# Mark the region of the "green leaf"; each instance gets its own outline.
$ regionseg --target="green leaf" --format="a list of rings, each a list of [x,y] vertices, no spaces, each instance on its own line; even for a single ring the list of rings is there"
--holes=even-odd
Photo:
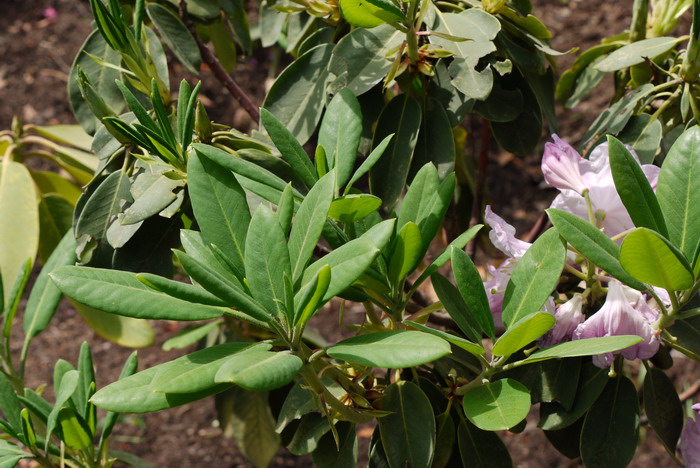
[[[209,347],[184,356],[176,360],[157,367],[161,368],[155,376],[149,386],[151,391],[166,393],[185,394],[205,390],[219,383],[215,378],[218,372],[226,362],[236,356],[259,349],[265,352],[272,346],[264,343],[234,342]]]
[[[418,226],[414,222],[409,222],[403,225],[396,238],[393,250],[390,257],[388,277],[391,284],[397,285],[414,270],[421,258],[421,234]]]
[[[189,346],[197,342],[207,336],[212,330],[221,326],[221,321],[214,321],[201,325],[187,328],[179,332],[178,334],[167,340],[163,343],[162,348],[164,351],[168,351],[172,349],[181,349]]]
[[[330,284],[331,278],[331,269],[329,265],[324,265],[314,276],[295,296],[295,311],[296,317],[294,321],[294,325],[306,323],[323,304],[323,299]]]
[[[286,296],[284,275],[291,279],[292,273],[289,253],[285,237],[281,227],[272,212],[265,205],[260,205],[254,214],[251,221],[247,236],[245,248],[245,269],[248,283],[254,298],[273,316],[281,317],[285,315]]]
[[[74,228],[76,237],[85,234],[99,241],[106,239],[107,231],[114,217],[120,212],[123,201],[129,202],[133,201],[130,191],[130,182],[127,176],[121,171],[115,171],[101,182],[95,191],[90,195],[81,211]]]
[[[555,229],[550,229],[537,239],[518,262],[513,271],[512,275],[505,292],[503,310],[503,320],[507,327],[525,316],[541,308],[558,282],[566,257],[566,249]]]
[[[331,280],[323,299],[324,303],[350,287],[370,266],[381,251],[371,239],[361,237],[349,242],[310,265],[305,271],[302,280],[302,284],[307,284],[317,272],[327,265],[331,267]]]
[[[630,380],[625,377],[616,377],[609,380],[600,396],[589,411],[584,422],[581,435],[581,456],[586,468],[607,468],[626,467],[633,457],[638,442],[639,424],[639,406],[636,389]]]
[[[512,468],[513,464],[507,448],[500,438],[496,433],[489,431],[483,431],[472,424],[467,420],[462,420],[458,428],[458,444],[461,458],[463,465],[475,468]]]
[[[657,37],[646,39],[626,45],[612,52],[604,59],[597,64],[596,68],[603,72],[612,72],[633,66],[639,64],[644,63],[647,58],[652,59],[670,50],[679,42],[679,38],[669,37]]]
[[[697,203],[696,190],[700,183],[700,160],[696,157],[700,143],[700,127],[694,126],[682,134],[673,145],[665,158],[659,175],[657,187],[657,197],[665,218],[671,242],[689,259],[694,255],[694,250],[700,241],[700,203]]]
[[[407,320],[403,323],[419,330],[426,332],[443,339],[459,347],[476,356],[484,355],[485,349],[481,346],[465,339],[440,330],[437,330],[412,321]]]
[[[314,463],[318,468],[355,468],[358,460],[358,442],[355,430],[355,425],[349,422],[341,421],[335,425],[339,440],[338,447],[331,433],[327,433],[319,440],[317,448],[313,451],[312,455]]]
[[[349,223],[361,220],[379,209],[382,203],[381,199],[369,194],[350,194],[334,199],[330,206],[328,217],[344,222]]]
[[[369,0],[365,1],[355,0],[340,0],[339,5],[343,16],[347,22],[356,27],[368,28],[372,28],[388,22],[400,22],[405,19],[404,15],[394,4],[387,0]]]
[[[631,276],[622,266],[619,261],[620,247],[593,225],[570,213],[560,210],[551,208],[546,211],[552,223],[561,236],[570,244],[594,263],[625,284],[639,290],[647,289],[643,284]]]
[[[67,232],[42,269],[35,282],[26,305],[23,320],[23,327],[27,342],[43,331],[48,325],[56,310],[62,296],[61,292],[49,278],[49,273],[61,266],[72,265],[76,262],[75,247],[75,238],[72,232]]]
[[[443,468],[447,466],[455,448],[454,446],[457,439],[457,431],[450,410],[437,415],[436,422],[436,446],[431,468]]]
[[[187,69],[191,73],[197,74],[202,63],[202,58],[196,43],[187,28],[178,17],[167,8],[156,3],[148,3],[145,5],[149,16],[160,33],[162,39],[174,53],[177,58]]]
[[[4,418],[9,424],[10,428],[14,430],[16,434],[22,433],[21,411],[22,409],[20,402],[8,378],[4,373],[0,373],[0,409],[2,411]]]
[[[199,286],[178,281],[171,280],[160,276],[146,273],[137,274],[137,279],[150,288],[176,298],[191,302],[216,306],[228,306],[227,302],[215,296]]]
[[[431,277],[432,284],[435,291],[444,308],[455,322],[464,335],[474,342],[481,342],[481,335],[480,326],[475,317],[471,312],[464,300],[458,289],[454,286],[444,277],[436,272]]]
[[[618,134],[618,138],[624,143],[629,144],[634,150],[638,156],[641,164],[652,164],[661,144],[663,128],[661,123],[658,119],[652,120],[650,115],[646,114],[640,114],[632,117],[622,131]]]
[[[532,354],[521,362],[524,363],[532,363],[549,359],[594,355],[602,354],[616,351],[624,349],[634,345],[642,341],[641,337],[634,335],[619,335],[594,338],[581,339],[557,344],[540,350]]]
[[[177,367],[183,362],[194,357],[196,353],[192,354],[140,372],[117,381],[99,390],[91,397],[90,401],[97,406],[104,409],[120,413],[144,413],[158,411],[189,403],[226,390],[230,385],[222,384],[214,385],[204,390],[192,393],[180,394],[171,394],[155,391],[152,384],[158,373],[173,367]]]
[[[372,193],[381,198],[385,206],[390,207],[395,205],[406,183],[413,153],[420,128],[422,111],[418,102],[404,93],[389,101],[380,115],[373,141],[375,147],[388,135],[395,134],[395,138],[391,140],[383,155],[370,171],[370,185]]]
[[[302,202],[297,212],[291,231],[288,244],[289,248],[289,256],[292,262],[291,278],[294,283],[301,277],[319,239],[332,202],[335,180],[334,174],[325,174],[311,189]]]
[[[251,217],[247,202],[246,195],[233,173],[196,152],[188,157],[188,189],[194,213],[201,230],[203,239],[206,243],[213,244],[220,248],[236,269],[235,273],[240,278],[244,276],[244,250],[247,232]]]
[[[79,372],[76,370],[69,370],[61,377],[59,382],[54,379],[54,385],[56,389],[56,402],[50,414],[49,414],[46,426],[46,437],[45,450],[48,450],[51,435],[52,435],[56,425],[60,411],[76,390],[79,382]]]
[[[674,384],[662,370],[653,367],[648,369],[644,380],[643,393],[644,408],[650,424],[669,453],[675,455],[676,448],[683,426],[684,419],[683,408]]]
[[[320,413],[312,412],[303,416],[295,429],[290,442],[286,444],[289,451],[295,455],[307,455],[316,449],[321,438],[330,431],[331,427],[329,423],[329,419]]]
[[[493,382],[489,382],[471,389],[466,392],[463,399],[463,406],[465,414],[471,423],[481,429],[489,431],[504,430],[510,429],[522,421],[527,415],[530,409],[530,396],[526,387],[513,379],[504,379]]]
[[[511,324],[507,330],[496,342],[493,347],[492,354],[496,356],[508,356],[516,352],[543,335],[553,327],[556,321],[555,317],[552,314],[544,312],[537,312],[526,316]]]
[[[621,248],[620,259],[622,265],[626,271],[641,281],[649,284],[667,289],[671,293],[690,288],[693,284],[693,270],[681,253],[667,240],[657,233],[646,228],[637,228],[625,237]]]
[[[414,154],[414,160],[412,164],[414,168],[419,168],[430,162],[437,166],[439,178],[443,179],[454,170],[456,153],[455,141],[449,116],[441,103],[433,98],[429,98],[423,109],[424,114],[421,122],[421,126]]]
[[[111,48],[105,41],[99,31],[95,30],[88,37],[75,57],[68,80],[68,96],[71,108],[76,119],[86,133],[93,135],[101,125],[90,105],[83,97],[78,82],[78,67],[89,77],[90,82],[99,96],[112,112],[118,113],[124,106],[124,100],[114,81],[120,78],[120,71],[107,65],[120,66],[121,59],[119,53]],[[92,58],[97,56],[102,63],[97,62]]]
[[[264,108],[260,108],[261,122],[267,132],[275,145],[280,152],[282,157],[290,166],[298,178],[308,187],[312,187],[318,179],[315,169],[306,152],[289,130],[269,111]]]
[[[195,281],[214,295],[256,320],[264,324],[270,320],[270,313],[244,291],[237,285],[203,263],[188,255],[178,251],[175,251],[176,256],[187,273]]]
[[[76,147],[88,152],[91,150],[92,140],[93,140],[92,136],[86,133],[80,125],[68,125],[62,124],[59,125],[33,126],[32,130],[36,131],[39,134],[59,143]]]
[[[608,136],[610,166],[616,189],[635,226],[640,227],[645,227],[660,233],[664,236],[668,236],[663,215],[653,190],[639,164],[621,142],[612,136]]]
[[[63,237],[68,231],[72,231],[72,217],[74,210],[74,206],[63,197],[53,194],[41,196],[39,204],[39,223],[40,227],[39,236],[39,256],[42,262],[46,261],[57,246]]]
[[[461,248],[451,247],[451,252],[452,266],[456,284],[458,289],[467,307],[468,313],[473,316],[479,325],[482,331],[494,340],[495,332],[493,318],[481,277],[476,267],[469,256]]]
[[[216,374],[215,379],[216,383],[231,383],[250,390],[271,390],[287,384],[296,376],[303,363],[299,357],[285,352],[274,352],[255,349],[237,355],[226,361]]]
[[[318,139],[318,144],[322,146],[326,152],[331,168],[336,168],[337,174],[337,186],[342,187],[349,180],[355,166],[355,162],[362,132],[362,114],[359,103],[353,92],[346,88],[336,93],[327,108],[320,127]]]
[[[324,108],[326,83],[329,77],[327,66],[331,56],[332,45],[324,44],[312,49],[297,59],[280,74],[268,93],[262,106],[268,110],[289,130],[301,144],[306,143],[314,131],[320,119]]]
[[[331,73],[336,77],[330,86],[333,91],[348,87],[357,97],[368,91],[383,79],[392,66],[392,59],[387,57],[390,51],[400,45],[405,36],[402,32],[389,25],[381,25],[372,29],[357,28],[341,38],[333,49],[328,68]]]
[[[417,468],[426,468],[430,467],[435,448],[436,430],[432,407],[429,400],[417,384],[409,381],[400,381],[387,387],[382,403],[382,410],[391,413],[379,419],[379,429],[387,461],[391,467],[400,467],[409,466]]]
[[[54,271],[49,275],[63,293],[81,303],[105,312],[130,317],[156,319],[189,321],[216,318],[224,314],[224,308],[186,302],[152,290],[140,282],[134,273],[86,267],[65,266]]]
[[[381,368],[399,368],[412,367],[431,362],[451,352],[449,342],[432,335],[416,331],[394,330],[355,336],[340,342],[327,349],[327,354],[334,358],[341,359],[351,363]]]
[[[23,268],[29,258],[32,264],[38,250],[39,234],[39,220],[38,203],[35,186],[30,173],[24,165],[13,161],[6,157],[0,166],[0,200],[5,200],[0,205],[0,258],[0,270],[2,277],[3,298],[9,298],[14,281]]]
[[[57,421],[60,427],[63,435],[61,439],[68,447],[74,450],[82,450],[92,445],[92,438],[88,427],[86,427],[84,421],[80,420],[77,414],[70,408],[64,407],[58,412]]]

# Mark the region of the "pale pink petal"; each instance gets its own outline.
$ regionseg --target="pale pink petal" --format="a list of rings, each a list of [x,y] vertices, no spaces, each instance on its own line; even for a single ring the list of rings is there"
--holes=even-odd
[[[490,205],[487,204],[484,217],[486,222],[491,228],[489,233],[489,237],[494,246],[510,257],[519,259],[531,245],[531,244],[515,238],[515,228],[492,211]]]

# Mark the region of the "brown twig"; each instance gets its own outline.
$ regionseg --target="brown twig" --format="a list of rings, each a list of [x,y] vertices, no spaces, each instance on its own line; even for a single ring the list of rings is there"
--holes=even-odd
[[[260,119],[260,114],[258,108],[244,91],[226,71],[216,57],[198,35],[194,26],[188,16],[185,0],[180,0],[179,4],[180,8],[180,16],[192,35],[198,46],[202,59],[208,66],[214,75],[230,93],[234,99],[238,101],[256,124]]]
[[[544,213],[540,215],[540,216],[535,223],[528,233],[522,238],[523,241],[531,243],[541,235],[548,223],[548,216]]]
[[[685,402],[687,400],[691,398],[700,391],[700,380],[696,380],[690,387],[679,395],[679,398],[681,402]]]

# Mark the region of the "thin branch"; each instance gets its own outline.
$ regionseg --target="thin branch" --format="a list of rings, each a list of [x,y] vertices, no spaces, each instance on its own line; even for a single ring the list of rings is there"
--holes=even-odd
[[[216,57],[198,35],[194,26],[188,16],[185,0],[180,0],[180,16],[192,35],[198,46],[202,59],[209,67],[219,82],[227,89],[234,99],[238,101],[251,118],[256,123],[260,121],[260,116],[258,108],[244,91],[226,71]]]

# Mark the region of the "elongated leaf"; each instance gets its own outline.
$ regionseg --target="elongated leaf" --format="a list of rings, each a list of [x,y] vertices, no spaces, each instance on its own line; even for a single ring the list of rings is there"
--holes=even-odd
[[[181,21],[178,16],[165,7],[158,4],[149,2],[147,5],[148,14],[160,33],[163,40],[172,51],[180,62],[193,74],[197,74],[201,65],[201,58],[199,50],[195,41],[185,25]]]
[[[323,304],[323,299],[330,284],[332,270],[329,265],[324,265],[314,276],[297,294],[294,301],[295,305],[295,317],[294,324],[306,323]]]
[[[327,217],[348,223],[358,221],[366,217],[380,208],[382,204],[382,200],[370,194],[350,194],[334,199],[331,205]]]
[[[348,182],[344,191],[345,194],[349,193],[352,185],[356,182],[372,168],[383,154],[394,135],[392,134],[387,136],[377,145],[374,148],[356,171]]]
[[[261,305],[235,284],[225,278],[215,271],[189,255],[176,251],[176,256],[183,266],[185,270],[194,280],[211,293],[251,317],[264,323],[270,321],[270,313],[265,310]]]
[[[280,317],[285,315],[286,296],[284,275],[291,279],[292,275],[289,253],[284,234],[276,218],[268,208],[261,205],[253,215],[247,236],[245,250],[245,269],[248,282],[253,296],[268,312],[274,316]]]
[[[120,171],[116,171],[103,180],[94,192],[90,195],[81,211],[75,227],[75,232],[76,236],[86,234],[98,240],[105,239],[107,230],[113,219],[120,211],[122,201],[133,201],[130,191],[130,182],[127,176]]]
[[[495,343],[492,352],[496,356],[507,356],[516,352],[543,335],[553,327],[556,321],[555,317],[552,314],[544,312],[538,312],[526,316],[511,324],[507,330]]]
[[[581,456],[586,467],[595,468],[599,467],[612,468],[627,466],[634,454],[638,440],[639,422],[639,405],[635,387],[626,377],[620,376],[609,380],[601,395],[589,411],[584,422],[581,437]]]
[[[4,418],[9,424],[12,429],[18,434],[22,432],[21,413],[22,408],[13,388],[6,375],[3,372],[0,376],[0,409],[2,411]]]
[[[99,31],[95,30],[90,34],[81,47],[72,65],[68,82],[68,95],[71,108],[76,119],[86,133],[93,135],[101,125],[90,106],[90,102],[83,99],[78,82],[78,67],[88,76],[92,85],[107,106],[116,113],[120,112],[124,105],[124,99],[115,84],[115,80],[121,76],[119,70],[106,65],[120,66],[120,55],[106,43]],[[92,57],[97,57],[101,60],[102,64],[95,61]]]
[[[316,172],[307,154],[291,132],[267,109],[263,108],[260,111],[262,124],[285,161],[289,164],[297,177],[308,187],[312,187],[318,179]]]
[[[590,338],[561,343],[538,351],[534,353],[522,361],[524,363],[532,363],[548,359],[574,357],[600,354],[617,351],[634,345],[642,341],[641,337],[634,335],[620,335],[595,338]]]
[[[42,196],[39,205],[39,223],[40,227],[39,238],[39,256],[42,262],[46,261],[66,233],[71,230],[72,224],[72,217],[75,207],[62,197],[54,194],[52,194]]]
[[[650,424],[670,454],[674,454],[682,430],[684,418],[680,399],[673,383],[663,371],[654,367],[648,369],[644,381],[644,408]]]
[[[62,437],[62,441],[70,448],[74,450],[83,450],[92,444],[89,427],[86,427],[85,422],[80,420],[78,415],[72,409],[64,407],[59,412],[57,418],[57,424],[61,427]]]
[[[690,288],[693,284],[693,270],[681,253],[668,241],[653,231],[643,228],[637,228],[625,237],[621,249],[620,260],[623,267],[636,278],[646,283],[667,289],[669,293]]]
[[[389,265],[389,280],[396,285],[414,270],[421,257],[420,258],[422,244],[420,231],[417,225],[412,222],[407,222],[401,229],[396,237],[394,249],[391,254]]]
[[[37,251],[39,239],[39,217],[35,186],[30,174],[24,165],[5,158],[0,166],[0,201],[0,230],[0,271],[2,278],[3,298],[9,298],[12,287],[16,277],[23,269],[28,259],[33,263]]]
[[[318,143],[322,146],[326,152],[331,168],[337,168],[337,186],[342,187],[349,180],[354,167],[362,131],[362,114],[359,103],[353,92],[346,88],[336,93],[328,106],[320,126]]]
[[[316,449],[321,438],[331,430],[328,418],[319,413],[313,412],[303,416],[296,428],[290,442],[287,445],[288,450],[295,455],[307,455]]]
[[[343,37],[333,49],[331,58],[328,67],[331,73],[336,76],[331,86],[333,90],[338,90],[346,87],[357,96],[364,94],[383,79],[392,66],[392,60],[386,56],[391,50],[400,45],[406,35],[389,25],[381,25],[370,30],[358,27]]]
[[[443,331],[434,329],[418,323],[406,320],[404,323],[419,330],[426,332],[443,339],[463,349],[476,356],[481,355],[485,353],[485,349],[479,345],[457,336]]]
[[[75,238],[72,232],[68,232],[46,263],[36,280],[25,309],[23,324],[26,340],[30,340],[45,329],[53,316],[62,296],[61,292],[49,278],[49,273],[61,266],[72,265],[76,262],[75,247]]]
[[[176,298],[191,302],[216,306],[228,306],[227,302],[217,297],[200,287],[190,284],[172,280],[153,274],[144,273],[142,274],[137,274],[137,279],[150,288],[169,295]]]
[[[639,164],[620,141],[609,135],[608,138],[610,166],[616,188],[619,195],[632,220],[637,227],[645,227],[658,232],[665,236],[668,236],[663,215],[653,190]]]
[[[510,429],[522,421],[527,415],[530,409],[530,396],[526,387],[513,379],[502,379],[472,388],[464,395],[463,404],[464,412],[471,423],[481,429],[491,431]]]
[[[327,353],[334,358],[346,360],[348,362],[369,366],[383,368],[397,368],[412,367],[433,361],[451,352],[448,342],[432,335],[416,331],[395,330],[356,336],[342,341],[335,345],[328,348]]]
[[[456,284],[469,312],[475,319],[484,333],[493,339],[495,335],[493,318],[486,294],[480,275],[474,264],[467,254],[460,248],[451,247],[451,253],[452,265]]]
[[[378,145],[388,134],[395,134],[395,138],[391,140],[383,155],[370,171],[370,185],[374,194],[381,198],[385,206],[393,207],[397,201],[406,183],[413,153],[419,132],[421,120],[421,109],[417,101],[407,95],[403,94],[394,98],[383,110],[378,122],[372,146]]]
[[[475,468],[512,468],[513,464],[507,448],[496,433],[489,431],[484,431],[473,425],[467,420],[463,420],[460,424],[458,430],[458,444],[463,465]]]
[[[233,174],[228,170],[195,152],[188,158],[188,188],[191,199],[192,207],[202,232],[202,236],[205,242],[215,245],[221,249],[236,268],[238,277],[244,277],[244,250],[247,230],[251,219],[245,193]]]
[[[215,377],[219,369],[229,360],[240,353],[250,352],[252,348],[264,350],[270,349],[270,345],[261,343],[255,344],[247,342],[233,342],[209,347],[182,357],[170,363],[177,361],[177,365],[163,365],[149,385],[151,391],[166,393],[186,394],[207,389],[220,382],[216,381]]]
[[[415,169],[422,166],[430,161],[437,167],[439,178],[443,179],[454,170],[456,153],[455,142],[449,117],[443,105],[434,98],[430,98],[425,105],[421,128],[416,146],[413,165]]]
[[[380,250],[372,240],[365,238],[358,238],[344,245],[310,265],[306,270],[302,279],[302,284],[307,284],[317,272],[327,265],[331,267],[331,280],[322,302],[328,301],[352,285],[369,267],[377,256]]]
[[[639,290],[644,290],[645,286],[629,274],[622,266],[619,261],[620,247],[593,225],[570,213],[561,210],[550,208],[546,212],[559,234],[571,245],[597,265],[625,284]]]
[[[379,419],[379,428],[385,453],[390,466],[395,467],[411,466],[417,468],[428,468],[432,462],[436,435],[435,420],[430,402],[419,386],[409,381],[400,381],[389,386],[382,401],[382,410],[391,413]]]
[[[267,95],[263,107],[270,111],[282,124],[286,126],[299,142],[304,145],[313,133],[320,119],[324,108],[326,83],[329,77],[327,66],[331,56],[332,45],[324,44],[310,50],[296,60],[280,74]]]
[[[357,0],[341,0],[339,3],[343,16],[347,22],[355,26],[366,28],[372,28],[388,22],[401,22],[404,18],[403,14],[392,2],[385,0],[371,0],[364,2]]]
[[[59,289],[68,296],[84,304],[106,312],[129,317],[188,321],[216,318],[222,315],[226,309],[210,306],[186,302],[152,290],[140,282],[134,273],[93,268],[65,266],[53,271],[50,276]]]
[[[77,389],[79,381],[79,372],[76,370],[69,370],[61,377],[59,381],[54,380],[54,385],[56,389],[56,402],[51,412],[48,417],[46,431],[47,434],[45,446],[45,450],[47,450],[50,442],[50,437],[55,429],[58,417],[60,411]]]
[[[647,58],[651,59],[664,53],[673,48],[678,42],[678,38],[668,37],[656,37],[635,42],[618,49],[612,52],[604,59],[596,65],[597,69],[604,72],[612,72],[636,65],[644,62]]]
[[[292,263],[292,281],[295,282],[301,277],[319,239],[332,202],[335,179],[334,174],[327,174],[313,186],[298,209],[289,237],[289,257]]]
[[[700,239],[700,203],[697,203],[696,189],[700,184],[700,160],[696,157],[700,143],[700,127],[694,126],[679,137],[668,152],[659,175],[657,187],[657,197],[665,218],[671,242],[690,260]]]
[[[358,442],[354,424],[342,421],[336,424],[336,429],[339,439],[338,447],[331,433],[327,433],[319,440],[318,445],[312,454],[315,465],[319,468],[355,468],[357,464],[358,454]]]
[[[301,368],[303,363],[299,357],[289,353],[265,351],[255,349],[237,355],[226,361],[216,374],[215,379],[216,383],[231,383],[250,390],[262,391],[278,388],[290,382]]]
[[[471,340],[475,342],[480,342],[481,338],[480,326],[468,307],[458,289],[454,286],[444,277],[438,273],[434,273],[431,278],[432,284],[435,291],[443,306],[462,332]]]
[[[532,245],[518,262],[514,270],[505,292],[503,309],[503,320],[507,327],[529,314],[540,309],[555,286],[563,269],[566,255],[566,249],[555,229],[551,229],[546,232]]]
[[[154,391],[151,385],[158,372],[171,366],[177,366],[182,362],[178,359],[137,373],[117,381],[99,390],[91,397],[90,401],[97,406],[104,409],[120,413],[144,413],[158,411],[189,403],[226,390],[231,385],[219,384],[198,392],[182,394],[170,394]]]

